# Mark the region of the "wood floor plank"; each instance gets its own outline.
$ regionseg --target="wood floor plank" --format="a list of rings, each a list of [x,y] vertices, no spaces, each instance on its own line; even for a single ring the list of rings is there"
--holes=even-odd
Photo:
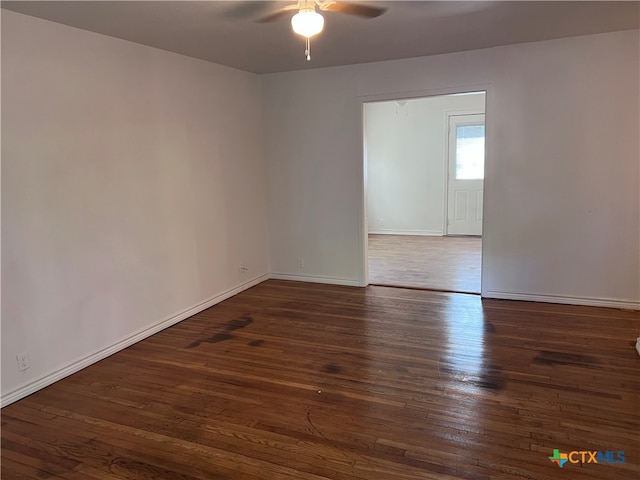
[[[359,288],[269,280],[128,348],[53,385],[2,409],[2,478],[119,479],[334,479],[338,480],[417,479],[533,479],[582,478],[591,480],[637,478],[640,455],[640,360],[630,343],[640,332],[640,313],[622,310],[479,299],[479,296],[382,287]],[[549,460],[554,450],[625,451],[625,464],[566,464],[562,469]]]
[[[481,237],[467,236],[431,236],[368,234],[368,251],[369,283],[376,285],[384,285],[430,289],[455,292],[480,293],[481,279]]]

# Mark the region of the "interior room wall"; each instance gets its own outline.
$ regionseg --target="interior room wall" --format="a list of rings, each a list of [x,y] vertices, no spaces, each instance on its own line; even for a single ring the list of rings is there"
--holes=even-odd
[[[258,76],[15,13],[2,11],[2,357],[2,404],[6,404],[269,276],[355,285],[364,285],[365,193],[363,163],[362,102],[487,89],[487,140],[483,288],[485,296],[640,308],[639,91],[639,39],[637,30],[396,61]],[[27,352],[31,367],[18,373],[16,355]]]
[[[364,285],[364,215],[362,102],[487,88],[487,159],[485,179],[482,292],[484,296],[638,308],[640,304],[639,104],[639,30],[632,30],[419,58],[261,76],[269,207],[270,261],[273,276]],[[296,262],[296,256],[305,258],[301,269]]]
[[[265,278],[268,272],[266,216],[259,77],[248,73],[3,10],[2,21],[2,400],[4,405],[129,344]],[[31,368],[18,373],[16,355],[27,351]],[[240,274],[240,264],[249,270]]]
[[[485,93],[464,95],[446,95],[397,101],[372,102],[364,104],[364,129],[367,169],[367,204],[368,232],[382,234],[444,235],[448,129],[448,114],[484,113]]]

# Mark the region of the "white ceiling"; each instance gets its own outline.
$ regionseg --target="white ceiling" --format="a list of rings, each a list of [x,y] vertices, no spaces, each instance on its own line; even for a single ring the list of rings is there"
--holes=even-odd
[[[312,40],[312,60],[308,63],[304,57],[304,39],[293,34],[289,22],[290,15],[272,23],[256,23],[257,19],[296,1],[2,1],[2,8],[35,16],[76,27],[194,57],[256,73],[268,73],[423,56],[556,38],[638,28],[640,24],[640,1],[470,1],[364,1],[359,3],[387,7],[387,13],[375,19],[367,19],[331,12],[325,12],[325,30]]]

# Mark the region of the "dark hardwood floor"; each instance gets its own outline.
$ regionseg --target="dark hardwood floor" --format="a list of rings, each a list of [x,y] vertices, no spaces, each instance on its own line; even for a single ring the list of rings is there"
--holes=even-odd
[[[480,296],[382,287],[356,288],[270,280],[184,321],[47,388],[2,409],[2,479],[315,479],[538,479],[638,479],[640,412],[640,359],[632,344],[640,329],[640,313],[610,309],[480,299]],[[549,459],[555,448],[564,454],[573,451],[624,451],[625,463],[567,463],[561,468]]]
[[[481,251],[482,237],[417,236],[369,234],[369,283],[375,285],[398,286],[456,292],[473,293],[480,293],[481,283]]]

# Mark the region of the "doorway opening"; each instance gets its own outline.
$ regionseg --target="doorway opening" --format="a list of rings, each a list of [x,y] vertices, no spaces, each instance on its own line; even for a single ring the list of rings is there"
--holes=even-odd
[[[368,284],[405,287],[480,294],[484,179],[486,91],[479,91],[409,99],[377,101],[364,103],[365,197]]]

